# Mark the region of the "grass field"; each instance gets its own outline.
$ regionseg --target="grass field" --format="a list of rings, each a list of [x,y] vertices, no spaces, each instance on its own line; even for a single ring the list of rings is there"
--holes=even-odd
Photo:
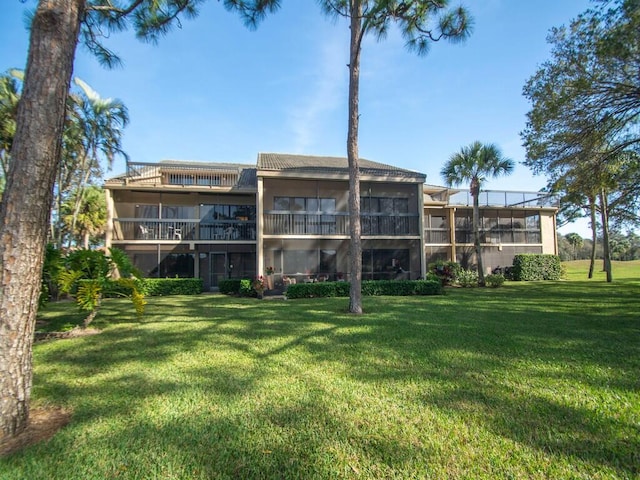
[[[35,348],[34,405],[61,405],[73,410],[73,421],[49,441],[0,460],[0,479],[325,479],[329,478],[364,479],[479,479],[625,479],[640,478],[640,261],[614,265],[614,284],[606,284],[600,271],[595,279],[586,282],[586,264],[569,263],[568,280],[555,282],[508,283],[501,289],[449,289],[446,296],[415,298],[365,298],[363,317],[349,316],[346,299],[276,300],[235,299],[217,296],[149,298],[148,314],[138,322],[125,301],[108,300],[94,324],[104,331],[99,335],[38,343]],[[52,306],[41,316],[57,327],[79,321],[69,303]]]

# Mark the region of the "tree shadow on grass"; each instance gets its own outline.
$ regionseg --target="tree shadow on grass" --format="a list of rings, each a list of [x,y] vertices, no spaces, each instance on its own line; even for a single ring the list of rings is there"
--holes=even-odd
[[[160,465],[174,464],[183,477],[282,478],[282,471],[307,478],[309,470],[319,477],[356,475],[356,469],[372,478],[398,473],[388,462],[388,451],[405,449],[400,458],[430,455],[419,446],[406,445],[382,435],[366,436],[333,409],[321,387],[304,387],[276,407],[277,399],[260,400],[259,386],[277,375],[299,373],[298,368],[325,368],[361,385],[385,385],[382,395],[394,398],[394,388],[413,381],[425,387],[407,406],[428,405],[550,455],[567,456],[614,469],[623,477],[637,475],[638,428],[591,409],[563,403],[525,390],[510,390],[509,381],[497,374],[519,366],[542,381],[547,374],[521,367],[527,364],[560,366],[574,363],[577,369],[557,369],[553,381],[567,385],[582,384],[638,392],[637,377],[629,375],[637,366],[636,323],[621,303],[634,300],[624,291],[611,307],[619,316],[598,307],[606,298],[601,295],[576,300],[580,287],[553,294],[535,285],[528,289],[459,291],[440,298],[366,299],[367,310],[377,313],[358,317],[343,314],[343,300],[323,299],[264,304],[252,299],[224,301],[162,299],[141,322],[124,321],[95,338],[66,341],[39,350],[36,390],[40,396],[76,406],[75,429],[112,418],[117,423],[96,442],[104,446],[110,467],[100,466],[95,470],[106,475],[163,475],[142,458],[146,453]],[[151,422],[135,414],[148,404],[159,405],[168,394],[184,398],[182,408],[164,420]],[[204,412],[189,410],[190,400],[203,395],[212,397]],[[581,371],[586,363],[602,367],[594,374]],[[246,405],[247,416],[231,408],[238,403]],[[131,444],[125,454],[117,445]],[[83,382],[94,375],[103,381]],[[272,425],[273,429],[262,430],[260,423]],[[129,422],[120,423],[119,417],[131,417]],[[65,451],[72,448],[71,443],[59,447]],[[217,397],[224,411],[217,411]],[[277,396],[277,388],[266,395]],[[363,465],[364,456],[372,459]]]

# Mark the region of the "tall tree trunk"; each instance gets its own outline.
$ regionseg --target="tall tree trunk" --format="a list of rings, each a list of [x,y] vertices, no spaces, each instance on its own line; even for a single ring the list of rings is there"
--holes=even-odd
[[[608,206],[607,195],[605,189],[601,189],[600,193],[601,219],[603,235],[603,246],[604,268],[606,275],[606,281],[610,284],[613,280],[612,275],[610,241],[609,238],[608,213]]]
[[[474,246],[478,271],[478,284],[481,286],[485,286],[485,278],[481,247],[479,221],[479,193],[480,189],[477,180],[473,180],[470,186],[471,193],[473,197],[473,211],[472,226],[474,238]]]
[[[349,108],[347,150],[349,169],[350,260],[350,296],[349,313],[362,314],[362,293],[361,289],[362,273],[362,257],[360,207],[360,182],[358,140],[359,114],[359,79],[362,26],[362,9],[361,0],[353,0],[351,7],[351,29],[349,79]]]
[[[12,436],[23,430],[28,422],[32,375],[32,341],[37,310],[44,251],[57,164],[59,160],[66,102],[72,70],[84,0],[40,0],[31,25],[30,44],[24,85],[17,116],[17,126],[12,151],[12,160],[3,201],[0,210],[0,426],[1,436]]]
[[[596,253],[597,241],[597,227],[596,210],[595,197],[591,196],[589,198],[589,204],[591,221],[592,239],[592,245],[590,255],[590,263],[588,275],[589,279],[593,278],[593,273],[594,273]]]

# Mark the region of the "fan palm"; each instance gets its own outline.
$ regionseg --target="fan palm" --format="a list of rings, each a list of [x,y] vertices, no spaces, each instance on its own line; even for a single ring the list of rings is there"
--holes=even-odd
[[[479,194],[483,183],[488,179],[512,173],[514,166],[513,160],[504,157],[498,147],[493,144],[485,144],[477,141],[465,147],[458,152],[452,155],[441,171],[441,175],[448,186],[458,186],[465,183],[470,184],[470,190],[473,200],[473,218],[472,225],[474,240],[474,245],[478,270],[479,285],[484,286],[484,271],[481,253],[481,247],[479,225]]]

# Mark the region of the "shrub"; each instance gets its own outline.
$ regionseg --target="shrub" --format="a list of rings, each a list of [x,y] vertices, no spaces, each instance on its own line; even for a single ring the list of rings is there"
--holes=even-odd
[[[240,296],[249,297],[253,297],[258,296],[253,286],[253,281],[249,279],[241,279],[240,282],[240,287],[238,293]]]
[[[457,275],[457,281],[461,287],[478,287],[478,272],[471,270],[460,270]]]
[[[232,295],[239,295],[241,287],[241,279],[224,279],[218,281],[219,292],[223,294]]]
[[[184,295],[194,295],[202,293],[203,289],[203,282],[201,278],[145,278],[143,281],[143,290],[146,295],[151,296]]]
[[[368,296],[383,296],[435,295],[443,293],[442,285],[439,279],[434,280],[420,280],[416,281],[404,280],[384,280],[362,281],[362,294]],[[349,297],[350,283],[346,282],[320,282],[318,283],[303,283],[290,285],[287,290],[287,297],[292,299],[299,298],[328,297]]]
[[[560,257],[556,255],[546,254],[519,254],[514,257],[513,274],[514,280],[524,281],[547,280],[559,280],[561,277],[561,264]]]
[[[461,270],[461,266],[457,263],[452,261],[438,261],[433,263],[429,264],[429,273],[436,275],[440,280],[442,285],[451,285],[455,283],[458,274]]]
[[[486,286],[490,287],[495,288],[501,287],[504,284],[505,280],[505,276],[502,274],[490,274],[485,277],[485,282]]]

